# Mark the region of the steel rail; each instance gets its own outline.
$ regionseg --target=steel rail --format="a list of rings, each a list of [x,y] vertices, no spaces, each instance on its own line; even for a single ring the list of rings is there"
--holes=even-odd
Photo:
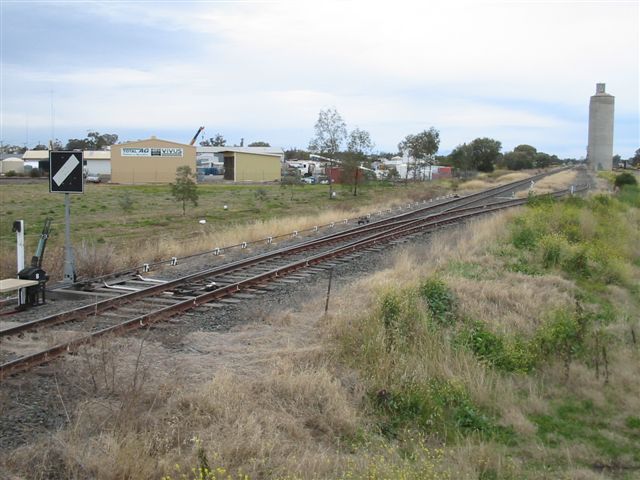
[[[83,345],[91,344],[98,338],[109,334],[114,335],[153,324],[166,318],[241,290],[294,271],[314,265],[335,257],[360,250],[364,248],[421,231],[434,229],[447,224],[456,223],[466,219],[526,203],[529,199],[515,199],[504,202],[499,202],[478,212],[468,212],[436,219],[431,216],[413,220],[410,224],[399,225],[388,231],[371,235],[325,252],[272,269],[268,271],[183,301],[134,318],[114,326],[108,327],[62,344],[57,345],[46,350],[11,361],[0,366],[0,380],[12,375],[49,361],[65,353],[74,351]],[[552,192],[551,196],[561,196],[569,191]]]
[[[307,241],[291,247],[286,247],[273,251],[233,262],[217,267],[192,274],[164,283],[155,285],[133,292],[129,292],[119,296],[93,303],[61,313],[19,324],[0,331],[0,338],[16,335],[38,328],[52,326],[81,319],[87,316],[101,313],[107,310],[169,290],[174,289],[182,285],[208,277],[232,272],[244,268],[252,266],[271,259],[293,254],[321,246],[328,245],[360,235],[382,229],[387,229],[416,220],[407,218],[391,222],[388,218],[384,221],[357,227],[344,232],[340,232],[317,239]],[[449,214],[458,210],[450,210],[445,213],[429,214],[427,218],[434,218]],[[406,213],[394,218],[407,216]],[[417,212],[408,212],[414,214]]]
[[[0,380],[38,365],[48,362],[65,353],[76,351],[81,346],[91,344],[97,339],[106,335],[116,335],[131,330],[141,328],[163,320],[169,317],[219,298],[227,296],[244,288],[255,285],[289,272],[297,270],[346,253],[350,253],[360,248],[384,241],[383,239],[396,238],[404,233],[399,230],[414,232],[418,227],[414,225],[409,228],[405,226],[397,227],[394,232],[374,235],[369,237],[312,257],[285,265],[198,296],[131,319],[114,326],[108,327],[50,348],[0,365]],[[469,213],[442,220],[432,221],[427,225],[434,226],[477,215],[478,213]],[[494,209],[508,208],[503,206]]]
[[[47,317],[20,324],[0,331],[0,338],[18,334],[37,328],[59,324],[77,320],[90,315],[101,313],[106,310],[169,290],[174,289],[182,285],[208,277],[232,272],[239,269],[246,268],[271,259],[285,255],[291,255],[314,248],[345,240],[364,233],[369,233],[381,229],[386,229],[413,221],[410,217],[431,209],[427,208],[404,213],[391,218],[382,220],[319,238],[306,241],[296,245],[257,255],[193,274],[116,297],[99,301],[91,304]],[[473,194],[474,202],[466,202],[465,204],[476,203],[479,198],[486,198],[495,195],[496,190],[503,190],[505,186],[501,186],[489,190]],[[436,218],[456,212],[486,207],[476,207],[449,209],[420,218]],[[514,185],[523,181],[519,181],[508,185],[511,189]],[[499,203],[507,204],[512,200],[507,200]]]
[[[496,186],[489,189],[435,204],[430,204],[423,207],[421,209],[399,215],[392,218],[413,214],[418,211],[423,211],[448,205],[452,208],[458,202],[465,200],[478,199],[491,194],[496,195],[505,191],[512,190],[533,181],[535,181],[546,176],[552,175],[574,167],[562,167],[548,172],[541,173],[530,177],[503,185]],[[85,279],[76,282],[71,286],[82,286],[93,282],[102,281],[111,278],[120,278],[138,271],[143,266],[139,266],[132,269],[123,270],[98,277]],[[182,260],[211,253],[213,251],[209,251],[176,258]],[[154,266],[169,263],[170,259],[149,264]],[[248,243],[260,243],[268,240],[265,238]],[[221,250],[229,249],[240,245],[222,247]],[[382,223],[390,219],[381,219]],[[284,237],[284,234],[279,237]]]

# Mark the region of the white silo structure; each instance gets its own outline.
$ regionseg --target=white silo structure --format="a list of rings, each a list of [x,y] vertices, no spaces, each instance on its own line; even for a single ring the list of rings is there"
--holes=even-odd
[[[605,92],[605,83],[596,83],[596,94],[590,98],[589,113],[589,127],[588,136],[587,159],[589,167],[594,170],[612,170],[613,146],[614,112],[614,101],[615,97]]]

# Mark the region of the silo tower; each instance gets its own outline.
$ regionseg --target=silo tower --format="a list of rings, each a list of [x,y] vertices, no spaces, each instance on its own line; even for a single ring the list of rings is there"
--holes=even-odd
[[[589,167],[594,170],[612,170],[613,144],[614,110],[614,101],[615,97],[605,92],[605,83],[596,83],[596,94],[590,98],[589,115],[588,148],[587,146],[587,159]]]

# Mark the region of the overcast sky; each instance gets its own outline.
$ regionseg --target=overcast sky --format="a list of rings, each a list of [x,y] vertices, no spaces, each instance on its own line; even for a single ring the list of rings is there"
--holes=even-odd
[[[595,83],[604,82],[615,99],[614,152],[627,159],[640,146],[639,95],[639,1],[405,1],[401,0],[340,2],[320,1],[81,2],[19,1],[1,0],[1,139],[4,143],[34,146],[51,138],[84,138],[89,130],[117,134],[125,141],[155,136],[187,144],[199,126],[204,124],[207,138],[220,131],[230,144],[262,140],[281,147],[307,148],[320,108],[337,108],[349,127],[369,130],[378,150],[393,151],[405,136],[434,126],[441,134],[440,154],[480,136],[501,140],[504,152],[524,143],[558,156],[580,158],[586,155],[589,97],[595,93]]]

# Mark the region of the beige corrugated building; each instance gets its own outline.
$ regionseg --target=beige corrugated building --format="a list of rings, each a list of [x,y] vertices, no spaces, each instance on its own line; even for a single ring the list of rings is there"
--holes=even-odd
[[[167,141],[152,137],[148,139],[111,146],[111,182],[123,184],[158,183],[170,183],[175,181],[177,168],[181,166],[189,166],[195,175],[196,169],[196,147],[185,144]]]
[[[274,153],[262,153],[244,151],[242,147],[230,148],[221,152],[224,159],[224,179],[239,182],[268,182],[279,181],[281,177],[281,155]]]

